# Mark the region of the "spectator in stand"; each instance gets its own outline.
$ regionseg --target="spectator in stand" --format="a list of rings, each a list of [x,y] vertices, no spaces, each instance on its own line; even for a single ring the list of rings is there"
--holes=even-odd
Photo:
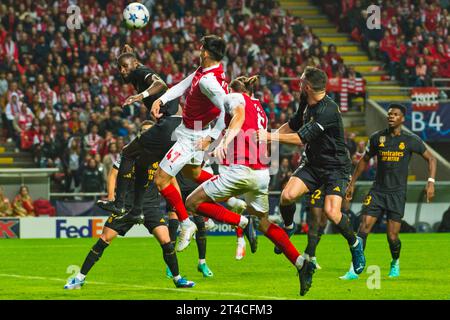
[[[294,99],[292,95],[289,91],[289,87],[287,84],[283,84],[282,87],[282,91],[276,95],[274,101],[278,106],[281,110],[286,110],[288,106]]]
[[[33,201],[30,195],[29,194],[29,190],[27,186],[22,185],[19,190],[19,192],[15,198],[14,197],[13,206],[13,214],[14,216],[23,217],[35,216],[34,210]]]
[[[86,152],[92,152],[97,153],[99,152],[99,148],[102,142],[102,138],[98,134],[98,125],[94,124],[90,129],[90,133],[85,136],[83,142],[84,148]]]
[[[63,166],[65,174],[65,192],[72,192],[73,190],[77,190],[80,184],[80,174],[83,174],[80,170],[81,166],[84,156],[81,146],[81,142],[79,138],[73,138],[70,143],[70,148],[66,150],[63,156]]]
[[[13,212],[10,201],[9,200],[4,194],[4,191],[2,187],[0,185],[0,217],[7,217],[12,216]]]
[[[103,163],[105,170],[106,177],[108,176],[112,168],[114,163],[119,160],[120,156],[120,154],[117,148],[117,144],[114,142],[109,145],[109,150],[108,154],[105,155],[103,159]]]
[[[424,57],[420,57],[417,64],[415,68],[415,74],[416,80],[414,84],[414,86],[421,87],[425,86],[429,83],[428,78],[428,67],[425,63]]]
[[[355,153],[353,154],[352,159],[353,172],[358,163],[360,159],[364,156],[366,148],[366,142],[364,141],[360,141],[357,145],[357,149]],[[361,175],[361,180],[373,180],[375,176],[375,162],[374,158],[371,158],[367,166],[364,171]]]
[[[103,172],[99,171],[98,165],[95,159],[91,157],[88,161],[87,167],[83,170],[81,178],[81,192],[86,192],[99,193],[105,191],[105,182]],[[85,199],[91,199],[90,197]]]

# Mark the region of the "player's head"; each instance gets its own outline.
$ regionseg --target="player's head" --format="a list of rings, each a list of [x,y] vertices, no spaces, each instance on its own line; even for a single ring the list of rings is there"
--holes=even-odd
[[[327,74],[323,70],[313,67],[309,66],[305,68],[305,69],[301,77],[301,91],[309,95],[315,95],[320,94],[325,92],[328,79]]]
[[[257,80],[258,80],[258,77],[259,76],[255,75],[251,77],[241,76],[237,78],[232,81],[231,82],[229,86],[230,87],[232,92],[245,93],[249,95],[252,95],[254,91],[254,85]]]
[[[222,60],[225,54],[225,50],[226,46],[225,41],[221,37],[213,35],[204,36],[201,40],[202,48],[201,46],[200,58],[201,64],[208,59],[212,61],[216,61],[218,62]]]
[[[134,54],[129,52],[125,52],[120,55],[117,60],[118,67],[120,72],[122,76],[125,81],[129,81],[129,77],[132,71],[133,71],[139,66],[139,62],[135,55]]]
[[[147,130],[151,128],[154,124],[155,123],[151,120],[146,120],[142,122],[140,126],[140,133],[142,133]]]
[[[390,128],[395,128],[400,126],[404,123],[406,111],[406,107],[401,104],[395,103],[389,105],[387,116],[388,124]]]

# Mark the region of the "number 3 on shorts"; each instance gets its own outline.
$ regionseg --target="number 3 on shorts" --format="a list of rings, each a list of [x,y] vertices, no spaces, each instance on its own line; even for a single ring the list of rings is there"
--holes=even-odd
[[[370,203],[372,199],[372,196],[371,195],[367,195],[364,200],[363,204],[366,206],[368,206]]]
[[[181,155],[180,152],[176,151],[173,152],[172,148],[168,153],[166,157],[168,161],[171,161],[169,162],[174,163],[179,156]]]

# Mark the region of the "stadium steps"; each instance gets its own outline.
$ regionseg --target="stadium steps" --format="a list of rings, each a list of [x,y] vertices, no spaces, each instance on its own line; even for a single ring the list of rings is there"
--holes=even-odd
[[[0,147],[0,168],[31,168],[36,167],[33,160],[31,153],[27,152],[15,152],[15,144],[7,142],[2,142],[2,147]]]
[[[394,101],[406,101],[410,100],[409,93],[403,90],[395,90],[394,88],[400,84],[396,81],[384,80],[389,78],[387,73],[383,68],[382,63],[378,61],[370,61],[366,52],[361,49],[359,43],[352,41],[349,34],[337,32],[337,27],[331,23],[326,15],[322,14],[318,6],[314,11],[314,3],[308,0],[292,1],[282,1],[279,2],[283,8],[287,10],[291,10],[292,14],[303,18],[305,24],[312,28],[313,32],[321,39],[325,53],[331,43],[337,46],[337,50],[347,65],[353,65],[356,71],[360,72],[366,80],[368,96],[372,99],[379,102]],[[374,86],[385,86],[386,89],[382,88],[377,88]]]

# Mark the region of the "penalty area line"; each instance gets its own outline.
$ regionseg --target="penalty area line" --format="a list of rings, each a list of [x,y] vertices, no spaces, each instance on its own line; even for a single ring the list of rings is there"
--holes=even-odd
[[[191,289],[171,288],[154,287],[142,285],[127,284],[121,283],[112,283],[92,281],[86,281],[86,284],[102,285],[106,285],[126,287],[144,289],[159,291],[163,290],[166,291],[171,291],[183,293],[193,293],[213,295],[226,295],[240,297],[245,297],[258,299],[277,300],[287,300],[291,298],[270,296],[258,295],[252,295],[233,292],[222,292],[212,291]],[[65,283],[67,280],[59,278],[55,278],[38,276],[32,276],[12,274],[0,274],[0,277],[4,277],[24,279],[33,280],[41,280],[61,282]]]

